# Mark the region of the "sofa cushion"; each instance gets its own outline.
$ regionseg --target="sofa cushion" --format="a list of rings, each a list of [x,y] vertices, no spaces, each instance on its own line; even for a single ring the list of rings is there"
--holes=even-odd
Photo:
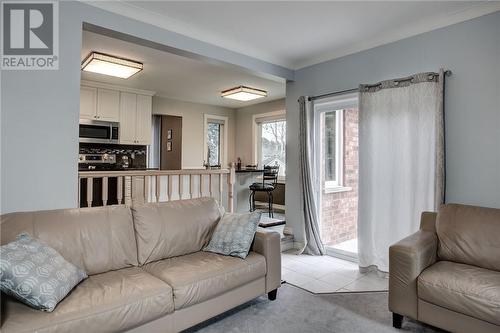
[[[0,288],[2,292],[6,293],[36,309],[51,312],[62,299],[80,282],[88,276],[85,272],[67,261],[54,249],[26,234],[20,234],[15,241],[0,247]]]
[[[442,260],[457,262],[500,271],[500,258],[498,249],[500,248],[500,209],[487,208],[454,204],[448,204],[442,206],[439,211],[436,224],[436,231],[439,239],[438,252],[438,257]]]
[[[418,297],[421,299],[433,304],[498,325],[500,325],[500,272],[463,264],[444,261],[440,261],[426,269],[418,278]]]
[[[220,254],[238,257],[243,259],[247,256],[255,236],[256,231],[261,217],[261,212],[253,212],[249,213],[225,213],[216,226],[210,241],[208,245],[202,249],[205,251],[212,252]]]
[[[174,300],[176,310],[193,305],[214,297],[239,286],[265,276],[266,272],[266,263],[264,257],[254,252],[250,252],[246,259],[231,257],[208,252],[197,252],[188,255],[172,258],[150,263],[142,267],[146,271],[166,282],[173,288]]]
[[[169,202],[138,205],[132,208],[138,251],[138,260],[141,265],[158,260],[200,251],[208,242],[215,226],[221,216],[221,212],[217,203],[213,198],[201,198],[190,200],[181,200]]]
[[[12,299],[8,299],[4,305],[2,332],[73,332],[113,332],[122,331],[150,321],[173,312],[174,308],[172,290],[168,285],[137,267],[133,267],[91,276],[79,285],[50,313],[34,310]]]
[[[67,209],[47,211],[13,213],[0,216],[1,245],[14,241],[15,237],[24,232],[40,240],[60,253],[66,260],[87,272],[90,275],[137,265],[137,250],[135,240],[132,217],[130,209],[123,206],[110,206],[106,207],[75,209]]]

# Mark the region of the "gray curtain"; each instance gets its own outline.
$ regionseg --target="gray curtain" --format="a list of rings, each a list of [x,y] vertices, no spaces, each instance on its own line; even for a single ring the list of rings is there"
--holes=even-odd
[[[314,187],[314,157],[312,145],[313,139],[312,140],[313,133],[312,128],[314,123],[312,119],[313,115],[311,108],[311,104],[307,96],[301,96],[298,101],[300,108],[299,114],[300,118],[299,131],[300,178],[302,198],[301,197],[304,223],[305,244],[301,252],[306,254],[317,255],[322,255],[326,253],[320,237],[320,230],[317,212],[316,191]]]

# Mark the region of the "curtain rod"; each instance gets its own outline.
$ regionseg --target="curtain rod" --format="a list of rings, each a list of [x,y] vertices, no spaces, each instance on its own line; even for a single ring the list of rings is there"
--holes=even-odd
[[[359,92],[359,88],[354,88],[352,89],[342,90],[315,96],[312,96],[308,98],[309,101],[313,101],[319,99],[334,96],[339,95],[356,92]],[[445,76],[450,76],[452,75],[452,71],[451,70],[447,70],[443,72]]]

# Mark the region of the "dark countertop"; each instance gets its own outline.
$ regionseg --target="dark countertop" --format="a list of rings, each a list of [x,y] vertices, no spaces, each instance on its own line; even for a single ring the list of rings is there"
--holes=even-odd
[[[253,173],[257,172],[260,173],[264,172],[264,169],[239,169],[241,170],[236,169],[235,172],[236,173]]]
[[[130,167],[132,168],[127,168],[117,169],[120,171],[125,171],[129,170],[133,171],[142,170],[148,171],[146,170],[159,170],[159,168],[138,168]]]
[[[131,167],[129,168],[123,168],[103,169],[95,169],[79,168],[79,171],[100,172],[117,171],[142,171],[155,170],[159,170],[159,168],[147,168],[135,167]]]

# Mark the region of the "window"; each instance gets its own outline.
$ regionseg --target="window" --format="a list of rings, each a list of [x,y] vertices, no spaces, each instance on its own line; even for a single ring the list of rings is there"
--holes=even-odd
[[[261,154],[260,159],[260,163],[262,166],[269,165],[279,165],[279,176],[285,177],[286,171],[286,120],[276,120],[274,121],[261,122],[260,150]]]
[[[322,128],[324,137],[323,142],[324,165],[323,167],[324,173],[325,187],[331,187],[342,186],[342,175],[341,173],[343,161],[342,148],[343,128],[342,124],[343,116],[343,110],[336,110],[322,113]]]
[[[207,134],[208,154],[207,159],[210,166],[221,166],[221,151],[220,147],[221,143],[221,128],[223,125],[216,123],[209,122],[208,125]]]
[[[205,165],[222,167],[223,168],[227,167],[227,129],[228,117],[222,116],[204,114],[204,127],[205,131],[204,142],[204,154],[203,159]]]
[[[337,192],[351,190],[343,185],[344,177],[343,171],[344,163],[344,118],[345,110],[354,108],[357,109],[358,103],[358,98],[357,94],[347,94],[316,101],[314,104],[315,120],[315,137],[316,135],[315,151],[317,155],[316,171],[318,175],[318,182],[321,178],[322,185],[321,188],[326,192]]]

